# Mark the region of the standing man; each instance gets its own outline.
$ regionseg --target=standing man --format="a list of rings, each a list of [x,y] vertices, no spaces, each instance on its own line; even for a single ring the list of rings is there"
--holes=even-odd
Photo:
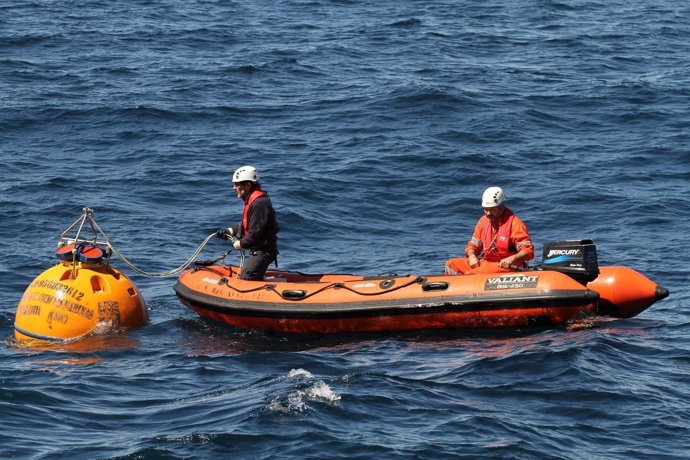
[[[505,204],[505,198],[503,190],[499,187],[488,187],[482,197],[482,205],[485,214],[479,219],[472,237],[465,247],[466,258],[453,258],[448,260],[445,265],[445,274],[450,275],[507,272],[514,271],[514,267],[524,267],[524,262],[534,258],[534,248],[526,226]]]
[[[234,227],[219,230],[215,236],[226,240],[233,236],[238,238],[232,245],[236,250],[245,249],[249,251],[249,255],[246,259],[240,274],[240,279],[251,280],[262,280],[265,273],[270,263],[276,259],[278,253],[277,242],[278,225],[276,215],[269,197],[261,187],[257,170],[251,166],[243,166],[236,170],[233,176],[233,190],[239,199],[244,200],[244,206],[241,223]]]

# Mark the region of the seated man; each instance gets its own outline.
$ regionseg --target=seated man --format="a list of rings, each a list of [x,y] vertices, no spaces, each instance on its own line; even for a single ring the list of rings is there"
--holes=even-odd
[[[514,271],[516,267],[523,267],[525,261],[534,259],[534,249],[526,225],[510,209],[505,206],[505,198],[503,190],[499,187],[490,187],[483,193],[482,202],[484,214],[479,220],[476,226],[472,237],[465,247],[466,258],[453,258],[448,260],[445,265],[445,273],[449,275],[506,272]],[[483,252],[483,259],[478,258]]]

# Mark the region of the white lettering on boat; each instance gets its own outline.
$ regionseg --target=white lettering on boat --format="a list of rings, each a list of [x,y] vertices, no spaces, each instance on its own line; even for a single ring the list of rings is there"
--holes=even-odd
[[[580,254],[580,250],[578,249],[562,250],[557,250],[553,249],[551,250],[550,250],[547,256],[548,257],[567,255],[576,255]]]
[[[487,278],[484,289],[487,290],[521,289],[526,288],[532,288],[536,287],[539,279],[538,275],[512,275],[503,275],[496,277]]]

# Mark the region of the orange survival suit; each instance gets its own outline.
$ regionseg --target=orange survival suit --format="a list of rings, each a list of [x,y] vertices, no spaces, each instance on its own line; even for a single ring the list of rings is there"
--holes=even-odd
[[[526,226],[509,208],[505,207],[496,228],[485,215],[478,220],[471,239],[467,243],[465,250],[466,255],[471,248],[480,258],[478,267],[472,268],[467,257],[449,259],[445,265],[445,274],[468,274],[506,272],[512,271],[511,269],[499,267],[499,262],[503,259],[522,251],[526,252],[523,262],[534,258],[534,248]]]

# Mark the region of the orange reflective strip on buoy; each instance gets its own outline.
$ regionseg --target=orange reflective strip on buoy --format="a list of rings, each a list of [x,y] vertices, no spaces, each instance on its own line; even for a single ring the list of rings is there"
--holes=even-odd
[[[87,245],[89,246],[82,246],[79,250],[79,260],[86,263],[101,263],[104,256],[103,250],[95,246]]]
[[[78,260],[87,263],[100,263],[105,255],[104,250],[95,245],[89,244],[80,244],[75,246],[75,244],[69,244],[62,246],[56,250],[56,255],[59,260],[68,261]]]
[[[59,247],[56,251],[56,255],[59,260],[68,261],[72,261],[73,257],[74,249],[75,249],[74,244],[70,244]]]

